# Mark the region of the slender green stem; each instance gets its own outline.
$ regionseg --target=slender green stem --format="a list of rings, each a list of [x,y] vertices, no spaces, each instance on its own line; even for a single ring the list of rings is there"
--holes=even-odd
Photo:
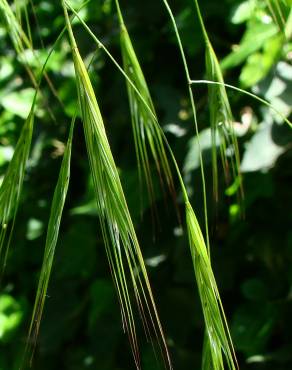
[[[261,98],[255,94],[252,93],[245,90],[226,83],[212,81],[206,80],[190,80],[191,84],[205,84],[222,85],[226,87],[234,90],[249,96],[267,106],[280,116],[285,122],[286,123],[292,128],[292,123],[278,110],[271,104],[267,101],[265,99]]]
[[[76,41],[75,40],[71,26],[70,20],[67,9],[65,0],[61,0],[61,3],[63,8],[65,19],[66,26],[69,37],[72,47],[72,49],[77,49]]]
[[[209,45],[210,43],[209,37],[206,29],[205,26],[201,12],[198,2],[198,0],[194,0],[195,5],[196,9],[200,24],[203,35],[206,43]]]
[[[170,16],[180,51],[184,67],[186,77],[188,85],[188,89],[192,108],[193,116],[195,127],[195,132],[197,136],[198,141],[199,157],[201,174],[202,182],[203,193],[204,211],[205,222],[206,242],[208,250],[210,244],[209,239],[208,220],[207,203],[206,186],[204,166],[199,136],[199,132],[197,118],[196,109],[194,99],[194,95],[191,86],[191,81],[190,74],[186,57],[179,32],[177,26],[174,16],[170,7],[167,0],[162,0]]]
[[[115,2],[117,10],[118,16],[120,23],[121,29],[124,25],[124,22],[122,14],[120,7],[119,1],[117,0],[115,0]]]

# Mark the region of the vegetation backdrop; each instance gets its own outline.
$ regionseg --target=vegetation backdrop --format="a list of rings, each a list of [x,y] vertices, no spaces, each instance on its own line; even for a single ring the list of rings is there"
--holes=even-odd
[[[200,1],[201,12],[209,39],[216,54],[226,83],[254,94],[269,103],[272,107],[231,87],[226,89],[233,115],[234,134],[241,160],[240,171],[226,184],[218,148],[218,194],[214,188],[214,144],[211,127],[212,105],[210,85],[203,83],[192,84],[200,135],[196,135],[184,66],[171,20],[163,1],[153,0],[143,1],[121,0],[120,5],[126,27],[149,88],[158,119],[170,145],[182,174],[187,193],[205,237],[204,198],[200,167],[200,147],[204,161],[212,267],[226,315],[240,369],[292,369],[292,285],[291,146],[292,132],[286,121],[291,113],[292,89],[292,20],[291,1],[261,0],[217,0]],[[67,32],[55,43],[66,23],[61,1],[35,0],[0,1],[0,179],[2,183],[31,107],[42,67],[51,48],[55,45],[34,106],[34,127],[22,190],[5,268],[2,272],[0,299],[0,370],[15,370],[28,365],[23,359],[43,258],[52,201],[63,157],[63,167],[69,152],[64,156],[71,120],[75,116],[78,100],[72,51]],[[84,27],[83,20],[125,70],[131,74],[131,63],[126,70],[125,50],[122,59],[120,33],[120,20],[114,0],[79,1],[71,0],[68,6],[69,14],[82,7],[72,24],[75,39],[86,66],[102,113],[106,132],[144,259],[174,370],[201,369],[205,325],[190,253],[184,210],[184,197],[172,163],[175,203],[166,186],[161,186],[155,162],[149,149],[149,172],[152,183],[152,207],[145,178],[139,178],[128,98],[126,80],[101,47],[96,44]],[[95,192],[97,177],[93,182],[83,127],[84,116],[77,110],[71,153],[71,174],[42,318],[36,344],[32,333],[28,342],[34,352],[32,369],[51,370],[126,370],[135,368],[130,343],[123,331],[120,306],[111,275],[101,227],[98,220],[102,209],[96,206]],[[206,44],[194,0],[169,1],[185,51],[192,80],[211,80],[206,63]],[[147,341],[136,313],[141,366],[145,370],[163,369],[156,341]],[[3,221],[5,199],[3,185],[0,190],[1,244],[5,227],[10,232],[12,220]],[[227,162],[235,156],[233,143],[226,147]],[[244,202],[237,196],[241,180],[242,175]],[[214,369],[210,362],[204,369]],[[139,80],[132,80],[139,89]],[[214,81],[221,81],[215,73]],[[64,186],[56,190],[62,193]]]

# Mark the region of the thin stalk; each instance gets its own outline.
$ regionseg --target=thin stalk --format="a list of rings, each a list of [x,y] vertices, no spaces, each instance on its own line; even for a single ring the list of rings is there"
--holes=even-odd
[[[212,81],[206,80],[190,80],[191,84],[206,84],[221,85],[239,92],[243,94],[247,95],[267,106],[280,116],[284,121],[286,123],[292,128],[292,123],[278,110],[270,103],[257,95],[247,91],[247,90],[242,89],[226,83]]]
[[[202,153],[199,136],[199,132],[197,118],[196,109],[194,99],[194,95],[191,86],[191,81],[190,74],[187,62],[185,53],[175,19],[171,9],[167,1],[168,0],[162,0],[168,12],[171,19],[174,30],[177,40],[178,45],[181,55],[183,63],[185,73],[188,86],[188,90],[191,103],[193,116],[195,127],[195,132],[197,136],[198,140],[199,157],[201,174],[203,195],[204,210],[205,226],[206,240],[208,251],[210,248],[209,235],[208,224],[207,201],[206,188],[205,173],[203,160]]]
[[[118,16],[121,26],[122,27],[124,26],[124,22],[122,14],[120,7],[119,2],[118,0],[115,0],[115,2],[117,10]]]
[[[210,44],[210,40],[206,29],[205,26],[203,19],[198,2],[197,0],[194,0],[195,5],[197,13],[201,28],[205,41],[206,42],[209,44]]]

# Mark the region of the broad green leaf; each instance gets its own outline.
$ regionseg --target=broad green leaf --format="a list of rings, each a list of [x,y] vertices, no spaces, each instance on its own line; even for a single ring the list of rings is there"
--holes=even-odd
[[[242,69],[239,79],[243,87],[249,87],[253,86],[266,76],[275,63],[279,57],[282,49],[283,39],[281,35],[276,36],[271,38],[264,43],[262,52],[258,52],[253,54],[248,57],[246,63]]]
[[[253,27],[247,30],[242,39],[239,45],[235,47],[233,51],[226,57],[221,61],[221,65],[222,69],[226,69],[235,67],[241,63],[245,62],[246,58],[253,53],[262,48],[266,41],[277,34],[278,30],[277,26],[272,23],[268,24],[258,23]]]
[[[239,24],[249,20],[256,6],[256,1],[254,0],[248,0],[242,2],[234,8],[233,13],[232,11],[231,22],[234,24]]]

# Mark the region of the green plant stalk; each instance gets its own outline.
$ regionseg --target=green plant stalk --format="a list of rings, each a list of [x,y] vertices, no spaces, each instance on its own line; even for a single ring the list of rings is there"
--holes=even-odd
[[[198,126],[196,109],[195,104],[193,91],[192,90],[190,80],[191,82],[190,74],[187,62],[185,53],[175,19],[171,9],[167,1],[168,0],[162,0],[166,8],[171,20],[176,37],[181,56],[183,63],[186,78],[188,86],[188,90],[191,103],[192,110],[195,128],[195,132],[198,138],[199,159],[200,163],[201,178],[202,182],[203,198],[204,209],[205,227],[206,239],[208,251],[210,249],[209,232],[208,219],[207,202],[206,185],[204,165],[203,160],[201,147],[199,137],[199,130]]]
[[[125,26],[122,13],[121,10],[120,5],[118,0],[115,0],[116,7],[119,20],[120,24],[121,27]]]

